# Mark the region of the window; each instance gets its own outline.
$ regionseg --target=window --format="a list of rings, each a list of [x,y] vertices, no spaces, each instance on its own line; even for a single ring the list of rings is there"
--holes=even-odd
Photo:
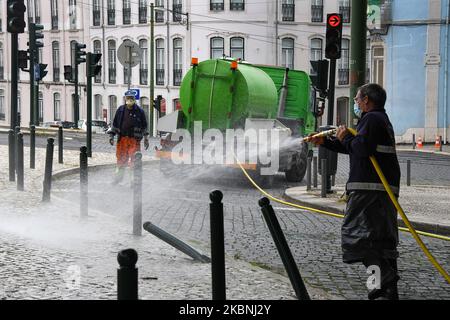
[[[148,44],[147,40],[143,39],[139,41],[139,46],[141,50],[142,54],[142,58],[140,64],[140,68],[139,72],[140,76],[139,75],[140,80],[140,84],[145,85],[149,84],[148,83]]]
[[[323,20],[323,0],[312,0],[311,5],[311,22],[322,22]]]
[[[142,24],[146,24],[147,22],[147,0],[139,0],[139,23]]]
[[[101,120],[102,118],[102,96],[98,94],[97,93],[94,97],[94,120]]]
[[[109,99],[109,120],[110,124],[112,124],[115,114],[115,113],[117,109],[117,97],[113,95],[110,95],[108,101]]]
[[[371,44],[370,43],[370,39],[367,39],[366,42],[366,83],[369,83],[370,81],[370,72],[371,60],[372,60],[370,48]]]
[[[54,104],[54,121],[60,121],[61,119],[61,98],[60,93],[54,93],[54,100],[53,98]]]
[[[4,77],[4,59],[3,44],[4,43],[0,42],[0,80],[5,80]]]
[[[175,38],[173,41],[173,72],[174,72],[173,77],[173,85],[175,86],[179,86],[181,85],[183,70],[182,71],[183,66],[182,61],[182,39],[180,38]]]
[[[349,83],[349,46],[350,40],[346,39],[342,39],[341,52],[341,58],[337,61],[338,75],[338,84],[341,85],[348,85]]]
[[[282,21],[295,21],[295,7],[294,0],[283,0],[282,3]]]
[[[140,105],[143,110],[144,110],[145,116],[148,122],[149,116],[149,98],[145,97],[141,97],[140,101]]]
[[[164,40],[162,39],[157,39],[156,42],[156,84],[159,85],[164,85],[164,77],[165,79],[164,70],[164,64],[165,66],[164,59],[164,49],[165,51],[164,44]]]
[[[59,82],[60,80],[60,53],[59,42],[55,41],[53,41],[52,44],[52,48],[53,68],[53,81],[55,82]]]
[[[34,1],[32,0],[27,0],[27,6],[26,6],[28,14],[28,24],[31,23],[33,23],[34,19],[33,21],[34,5]]]
[[[109,79],[109,83],[111,84],[115,84],[116,82],[116,44],[114,40],[110,40],[109,42],[108,40],[108,63]]]
[[[100,6],[100,0],[93,0],[93,26],[100,26],[101,15]]]
[[[341,97],[337,99],[337,104],[336,123],[338,125],[348,125],[348,114],[349,98],[347,97]]]
[[[132,83],[132,67],[131,69],[127,66],[123,66],[123,83],[125,84]]]
[[[58,1],[56,0],[51,0],[51,29],[53,30],[57,30],[58,28]]]
[[[42,123],[44,121],[43,112],[43,95],[42,91],[39,91],[38,96],[38,122]]]
[[[101,41],[99,40],[95,40],[93,44],[93,48],[94,52],[93,53],[97,54],[101,54],[102,52]],[[102,76],[101,71],[99,74],[95,75],[94,80],[95,83],[101,83],[102,79]],[[101,65],[101,59],[98,64]]]
[[[213,11],[223,11],[224,9],[224,0],[210,0],[210,10]]]
[[[35,22],[36,24],[40,24],[41,22],[41,15],[40,0],[34,0],[35,4],[34,8],[35,12]]]
[[[234,37],[230,39],[230,56],[233,58],[237,59],[244,60],[244,39],[240,37]]]
[[[71,65],[74,66],[75,64],[75,57],[76,43],[78,43],[74,40],[70,42],[71,54]]]
[[[343,22],[345,23],[349,23],[350,21],[350,0],[339,0],[339,13],[342,14]]]
[[[375,83],[379,84],[380,86],[384,86],[384,48],[382,47],[373,47],[372,54],[372,82]]]
[[[230,0],[230,10],[233,11],[243,11],[245,9],[245,5],[244,0]]]
[[[290,69],[294,69],[294,39],[290,38],[285,38],[283,39],[282,40],[282,66]]]
[[[155,10],[155,22],[160,23],[164,22],[164,11],[162,10]],[[156,0],[155,4],[155,8],[164,8],[164,0]]]
[[[323,43],[322,39],[318,38],[311,39],[310,49],[311,47],[310,61],[317,61],[322,59],[322,52],[323,48],[322,47]],[[311,72],[313,71],[311,67]]]
[[[21,93],[19,90],[17,93],[17,112],[20,113],[21,111]]]
[[[76,0],[69,0],[69,17],[70,29],[76,29],[77,27],[77,13],[76,4]]]
[[[107,0],[107,16],[108,16],[107,20],[107,24],[110,25],[115,25],[115,0]]]
[[[3,11],[0,11],[0,32],[2,32],[2,24],[3,18],[2,20],[3,16]],[[0,7],[3,8],[3,4],[2,1],[4,0],[0,0]]]
[[[182,106],[181,108],[181,104],[179,98],[177,98],[173,100],[173,105],[175,110],[181,110]]]
[[[123,24],[125,25],[129,25],[131,22],[131,13],[130,0],[123,0],[123,7],[122,11],[123,17]]]
[[[173,21],[176,22],[180,22],[182,21],[181,17],[182,9],[182,0],[173,0]]]
[[[213,59],[222,58],[224,55],[224,39],[220,37],[214,37],[212,38],[211,39],[211,45],[210,43],[211,49],[211,59]]]
[[[2,89],[0,89],[0,120],[5,120],[5,91]]]

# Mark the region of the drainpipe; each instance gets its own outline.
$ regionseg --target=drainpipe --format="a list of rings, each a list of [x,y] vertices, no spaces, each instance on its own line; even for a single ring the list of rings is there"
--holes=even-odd
[[[275,54],[276,66],[280,65],[279,64],[279,59],[278,54],[279,56],[278,49],[278,26],[279,4],[279,0],[276,0],[275,17]]]
[[[447,120],[448,98],[448,93],[447,95],[448,90],[447,86],[448,82],[448,69],[449,65],[448,58],[449,34],[450,4],[450,0],[447,0],[447,14],[446,23],[445,44],[445,58],[444,84],[444,88],[443,86],[444,92],[444,143],[447,144],[447,127],[448,125]]]

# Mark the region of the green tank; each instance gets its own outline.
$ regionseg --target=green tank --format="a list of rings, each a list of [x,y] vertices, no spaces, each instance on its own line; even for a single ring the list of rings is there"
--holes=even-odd
[[[189,71],[183,79],[180,90],[180,100],[183,113],[186,119],[185,128],[190,129],[194,121],[202,121],[202,129],[215,128],[221,130],[232,128],[243,128],[246,118],[261,118],[266,119],[277,118],[278,100],[277,88],[268,74],[262,70],[249,65],[239,64],[236,70],[231,68],[231,61],[218,59],[203,61]]]

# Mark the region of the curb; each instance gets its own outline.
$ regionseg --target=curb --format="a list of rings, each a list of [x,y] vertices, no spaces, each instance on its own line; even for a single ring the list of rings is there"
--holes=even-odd
[[[415,221],[410,220],[411,225],[417,230],[425,232],[433,233],[439,235],[446,236],[450,236],[450,226],[430,223]],[[335,206],[329,205],[322,205],[300,200],[292,197],[286,194],[287,188],[282,197],[286,200],[299,205],[312,207],[312,208],[320,210],[327,211],[337,214],[344,214],[345,209],[341,209]],[[406,226],[402,219],[398,217],[398,226],[401,227],[406,227]],[[318,198],[315,195],[314,198]]]

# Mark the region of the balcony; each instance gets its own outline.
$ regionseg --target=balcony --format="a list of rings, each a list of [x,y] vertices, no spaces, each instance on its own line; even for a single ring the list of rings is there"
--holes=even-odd
[[[140,84],[143,85],[148,85],[148,69],[141,69],[139,70],[140,78]]]
[[[108,9],[107,12],[107,24],[110,25],[115,25],[115,9]]]
[[[210,11],[223,11],[224,9],[224,5],[223,1],[222,3],[215,3],[211,2],[210,5]]]
[[[243,11],[245,8],[245,4],[242,0],[242,2],[236,2],[230,1],[230,11]]]
[[[100,10],[94,10],[93,13],[93,26],[100,26],[100,22],[101,18],[100,14]]]
[[[158,23],[163,23],[164,21],[164,13],[163,11],[155,10],[155,22]],[[163,9],[165,7],[158,7]]]
[[[124,8],[123,11],[123,25],[127,25],[131,24],[131,8]]]
[[[4,66],[0,66],[0,80],[5,80],[4,75]]]
[[[176,22],[180,22],[182,21],[181,17],[182,9],[182,4],[174,4],[173,7],[173,21]]]
[[[109,68],[109,83],[111,84],[115,84],[116,82],[116,69],[114,68]]]
[[[95,75],[94,79],[94,83],[101,83],[102,76],[100,71],[100,73],[96,75]]]
[[[58,30],[58,16],[52,16],[51,19],[51,29],[54,30]]]
[[[295,4],[282,4],[282,21],[295,21]]]
[[[350,6],[339,6],[339,12],[342,16],[344,24],[345,23],[350,23]]]
[[[5,113],[0,113],[0,120],[5,120]]]
[[[58,68],[53,68],[53,81],[56,82],[60,82],[60,69]]]
[[[338,69],[338,84],[341,85],[348,85],[349,83],[349,69],[347,68],[345,69]]]
[[[35,22],[36,24],[40,24],[41,22],[41,17],[39,16],[35,16]]]
[[[311,22],[323,22],[323,5],[312,5],[311,8]]]
[[[173,72],[173,85],[176,86],[180,86],[182,81],[183,70],[181,69],[174,69]]]
[[[139,7],[139,24],[146,24],[147,22],[147,8],[145,7]]]
[[[164,85],[164,69],[156,69],[156,85]]]

